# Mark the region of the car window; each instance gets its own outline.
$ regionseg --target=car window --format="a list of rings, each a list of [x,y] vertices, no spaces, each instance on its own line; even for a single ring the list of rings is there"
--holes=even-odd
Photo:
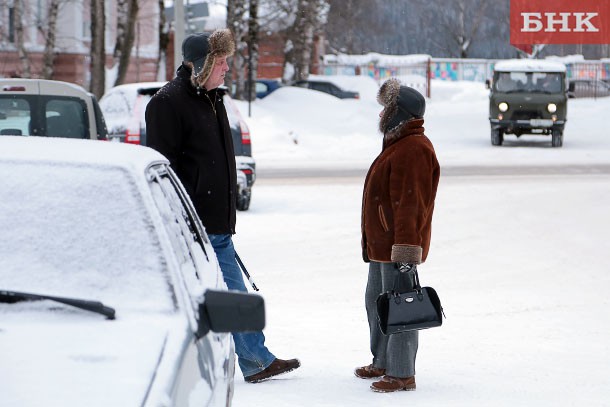
[[[310,88],[314,90],[322,91],[323,92],[330,93],[330,90],[328,86],[327,85],[322,83],[310,82]]]
[[[268,85],[264,84],[265,83],[256,82],[255,85],[255,92],[258,93],[267,92],[268,90]]]
[[[12,96],[0,96],[0,135],[27,135],[31,134],[29,127],[32,113],[32,108],[29,99]]]
[[[133,103],[134,105],[136,94],[135,92],[128,94],[120,90],[111,90],[100,99],[99,103],[100,107],[103,112],[107,127],[108,134],[115,134],[124,133],[127,125],[132,115]]]
[[[104,112],[104,114],[112,116],[117,115],[127,116],[131,114],[131,109],[132,107],[129,99],[126,94],[121,91],[112,91],[105,95],[104,95],[100,101],[100,106]]]
[[[2,242],[0,246],[0,280],[4,289],[101,301],[111,307],[116,308],[118,314],[127,309],[151,312],[167,312],[175,309],[166,263],[163,257],[160,243],[145,203],[129,173],[121,168],[116,168],[36,162],[30,163],[0,162],[0,174],[13,174],[9,177],[0,177],[0,227],[2,231]]]
[[[44,113],[46,126],[45,130],[45,134],[50,137],[81,138],[89,138],[87,131],[87,125],[86,108],[84,108],[82,101],[74,99],[61,99],[49,98],[44,107]]]
[[[213,250],[206,235],[187,198],[186,193],[180,186],[175,175],[162,166],[150,169],[152,181],[150,185],[154,200],[164,221],[164,224],[180,266],[181,272],[187,283],[187,288],[195,299],[202,295],[207,287],[220,287],[222,283],[222,278],[213,255],[209,255]]]

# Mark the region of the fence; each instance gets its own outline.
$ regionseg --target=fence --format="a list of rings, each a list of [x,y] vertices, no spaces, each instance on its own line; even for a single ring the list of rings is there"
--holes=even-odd
[[[365,75],[374,79],[380,84],[387,79],[391,77],[399,78],[403,84],[407,85],[416,89],[429,97],[430,95],[430,64],[421,62],[406,65],[386,66],[380,66],[374,63],[360,64],[325,64],[322,69],[323,75]]]
[[[429,97],[430,93],[430,79],[453,81],[464,81],[484,82],[492,77],[493,68],[497,60],[473,59],[430,58],[425,62],[382,64],[373,62],[365,63],[335,63],[332,58],[322,64],[321,71],[323,75],[368,75],[380,83],[390,77],[397,77],[405,84],[415,88]],[[610,60],[601,60],[599,61],[573,61],[565,62],[571,97],[597,97],[610,95]]]

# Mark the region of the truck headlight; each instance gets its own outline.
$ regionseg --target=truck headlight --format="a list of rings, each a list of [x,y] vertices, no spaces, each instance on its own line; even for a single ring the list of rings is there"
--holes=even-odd
[[[547,105],[547,109],[549,113],[555,113],[557,109],[557,108],[556,104],[552,103],[550,103]]]
[[[509,107],[507,103],[506,102],[502,102],[500,103],[499,103],[498,107],[501,112],[505,112],[507,111]]]

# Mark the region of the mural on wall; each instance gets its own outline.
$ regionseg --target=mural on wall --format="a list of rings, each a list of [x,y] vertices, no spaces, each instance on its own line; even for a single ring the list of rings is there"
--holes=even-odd
[[[454,81],[458,80],[458,66],[457,62],[434,62],[434,60],[431,64],[431,79],[435,79],[448,80]]]
[[[610,62],[603,62],[601,63],[570,63],[566,64],[567,70],[567,79],[593,79],[610,80]]]

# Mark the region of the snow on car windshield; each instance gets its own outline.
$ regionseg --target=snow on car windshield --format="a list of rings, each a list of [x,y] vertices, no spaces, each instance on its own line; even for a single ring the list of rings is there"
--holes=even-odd
[[[0,173],[13,175],[0,178],[0,227],[2,238],[0,245],[0,280],[2,289],[97,300],[115,308],[144,309],[151,311],[166,311],[174,309],[165,263],[161,255],[162,251],[145,206],[133,181],[124,170],[118,168],[46,163],[0,162]]]

